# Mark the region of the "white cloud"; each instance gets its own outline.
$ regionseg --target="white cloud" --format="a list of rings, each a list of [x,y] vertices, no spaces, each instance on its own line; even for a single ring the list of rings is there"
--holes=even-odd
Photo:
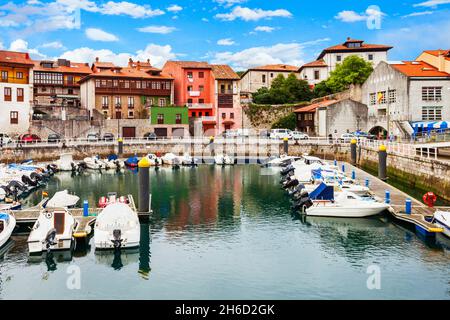
[[[56,41],[52,42],[45,43],[39,46],[41,48],[59,49],[63,49],[64,50],[66,49],[64,45],[60,42],[59,41]]]
[[[258,26],[254,28],[254,31],[259,32],[257,31],[261,32],[265,32],[269,33],[275,30],[276,28],[268,26]]]
[[[22,39],[17,39],[11,43],[9,49],[7,50],[13,51],[24,52],[28,52],[34,60],[35,59],[45,59],[48,57],[44,54],[40,53],[37,49],[33,48],[29,48],[29,46],[28,42]]]
[[[96,41],[111,42],[117,41],[120,39],[113,34],[109,33],[97,28],[87,28],[85,32],[87,37],[92,40]]]
[[[293,16],[289,11],[284,9],[270,10],[265,10],[257,8],[258,9],[252,9],[245,7],[237,6],[229,13],[216,14],[215,17],[221,20],[229,21],[233,21],[239,19],[246,21],[257,21],[261,19],[268,19],[274,17],[281,17],[288,18]]]
[[[96,12],[100,12],[101,14],[112,15],[128,15],[134,18],[146,18],[161,15],[165,12],[159,9],[152,10],[150,6],[146,5],[143,6],[128,2],[123,1],[119,2],[109,1],[101,6]]]
[[[115,53],[108,49],[102,49],[98,50],[86,47],[78,48],[64,53],[59,57],[73,61],[80,62],[93,62],[97,56],[102,61],[112,62],[116,65],[121,66],[126,66],[130,57],[134,60],[147,61],[145,60],[150,59],[152,64],[157,67],[162,67],[165,62],[170,59],[176,59],[179,55],[173,52],[170,45],[163,46],[154,44],[150,44],[145,48],[134,53]]]
[[[230,38],[224,38],[226,39],[221,39],[217,41],[217,44],[223,46],[230,46],[235,44],[235,42]]]
[[[183,7],[182,7],[178,5],[175,4],[170,6],[167,9],[167,11],[173,12],[175,13],[180,11],[183,10]]]
[[[201,21],[205,22],[209,22],[210,21],[206,18],[202,18]]]
[[[414,17],[419,16],[430,15],[434,13],[433,11],[423,11],[421,12],[415,12],[402,16],[402,18]]]
[[[237,4],[241,4],[247,2],[247,0],[215,0],[215,2],[227,8]]]
[[[303,53],[302,50],[302,45],[297,43],[280,43],[272,46],[253,47],[237,52],[219,52],[214,54],[212,61],[212,63],[229,64],[236,70],[242,70],[261,65],[268,64],[287,64],[299,66],[303,64],[304,62],[302,58]]]
[[[176,30],[176,28],[174,27],[162,26],[158,26],[152,25],[154,26],[149,26],[136,29],[141,32],[150,33],[164,34],[168,34]]]
[[[348,23],[352,23],[356,22],[365,21],[370,18],[375,17],[381,17],[386,15],[386,14],[380,11],[375,6],[371,6],[367,8],[363,14],[358,13],[354,11],[349,10],[345,10],[338,13],[335,17],[335,19]]]
[[[450,0],[431,0],[423,2],[415,4],[414,3],[414,7],[436,7],[440,5],[446,4],[450,4]]]

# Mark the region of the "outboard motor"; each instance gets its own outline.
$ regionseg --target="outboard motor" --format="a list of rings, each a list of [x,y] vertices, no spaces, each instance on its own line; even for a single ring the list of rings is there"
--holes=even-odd
[[[111,240],[113,243],[115,249],[120,249],[122,244],[123,239],[121,239],[121,231],[120,229],[117,229],[113,230],[113,240]]]
[[[300,210],[302,214],[305,214],[307,209],[311,207],[313,204],[313,203],[309,196],[309,194],[306,190],[302,192],[301,191],[301,195],[296,203],[293,207],[293,209],[298,210]]]
[[[288,166],[281,171],[281,175],[284,176],[291,172],[295,170],[294,166],[290,165]]]
[[[21,179],[21,181],[25,184],[29,186],[33,186],[34,187],[38,185],[38,182],[32,179],[28,176],[27,175],[23,175]]]
[[[23,192],[27,191],[27,187],[23,184],[16,180],[12,180],[7,186],[7,187],[9,190],[10,195],[14,195],[16,197],[20,196]]]
[[[57,244],[55,241],[57,232],[55,228],[52,228],[47,234],[45,240],[45,245],[48,253],[49,251],[50,253],[50,247],[55,245]]]
[[[77,171],[77,167],[75,163],[73,162],[70,163],[72,170],[73,171]]]
[[[295,187],[290,191],[289,190],[289,195],[295,196],[297,194],[302,191],[305,187],[303,184],[299,184]]]
[[[297,186],[299,183],[300,182],[296,179],[294,179],[289,181],[283,185],[283,188],[286,189]]]
[[[32,172],[30,175],[31,180],[33,180],[36,184],[40,184],[39,183],[44,181],[44,177],[42,175],[35,172]]]

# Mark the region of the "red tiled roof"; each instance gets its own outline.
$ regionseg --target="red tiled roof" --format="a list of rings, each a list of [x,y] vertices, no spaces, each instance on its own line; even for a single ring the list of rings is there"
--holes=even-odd
[[[230,66],[226,65],[211,65],[213,74],[216,79],[229,80],[239,80],[240,78],[233,70]]]
[[[316,110],[316,109],[320,107],[325,107],[334,104],[340,100],[336,100],[332,99],[334,100],[327,100],[312,104],[308,106],[303,107],[299,107],[301,108],[295,110],[294,113],[303,113],[312,112]]]
[[[425,50],[424,52],[432,55],[438,57],[442,54],[443,54],[446,60],[450,61],[450,50]]]
[[[248,70],[252,70],[271,71],[280,71],[293,72],[297,72],[299,69],[299,67],[290,65],[282,64],[275,64],[271,65],[267,65],[256,67],[251,68]]]
[[[111,62],[99,62],[97,61],[93,63],[93,67],[94,66],[98,68],[113,68],[116,66]]]
[[[88,74],[92,73],[92,71],[89,66],[89,65],[84,63],[80,63],[70,62],[70,67],[66,66],[58,66],[55,62],[54,67],[50,68],[46,68],[41,65],[41,61],[34,61],[33,60],[34,64],[33,70],[36,71],[43,71],[54,72],[69,73],[84,74]]]
[[[30,58],[28,53],[17,52],[11,51],[0,50],[0,63],[12,63],[17,64],[28,65],[32,66],[33,62]]]
[[[323,59],[319,59],[321,60],[318,60],[304,64],[300,69],[301,70],[306,67],[326,67],[328,66]]]
[[[449,73],[439,71],[436,67],[422,61],[403,61],[403,64],[395,63],[391,64],[392,67],[409,77],[450,77]]]
[[[375,44],[366,44],[361,40],[356,40],[348,39],[342,44],[341,44],[329,47],[323,50],[321,54],[319,55],[318,60],[323,58],[326,53],[335,52],[354,52],[377,51],[387,51],[393,48],[392,46],[383,45]],[[345,45],[349,43],[361,43],[361,47],[348,47]]]
[[[207,62],[189,61],[175,61],[169,60],[171,61],[167,61],[166,64],[176,64],[182,67],[182,68],[197,69],[211,69],[211,67]]]

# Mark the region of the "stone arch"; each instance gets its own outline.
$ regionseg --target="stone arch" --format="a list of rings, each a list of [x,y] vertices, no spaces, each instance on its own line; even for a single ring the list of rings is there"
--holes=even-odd
[[[384,127],[380,126],[376,126],[372,128],[369,131],[370,134],[374,135],[378,138],[386,138],[388,133],[387,134],[387,130]]]

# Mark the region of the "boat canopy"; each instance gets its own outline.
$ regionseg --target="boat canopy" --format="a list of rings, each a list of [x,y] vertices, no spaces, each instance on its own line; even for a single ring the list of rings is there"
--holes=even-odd
[[[333,186],[329,186],[324,183],[321,183],[315,190],[310,193],[309,197],[313,200],[333,200],[334,198],[334,190]]]
[[[109,160],[107,161],[113,161],[118,159],[118,156],[116,154],[112,154],[110,155],[109,155],[107,159]]]
[[[69,194],[67,190],[63,190],[63,191],[56,192],[52,198],[48,201],[46,207],[55,208],[67,207],[71,207],[76,205],[80,198],[78,196]]]
[[[1,213],[0,211],[0,220],[9,221],[10,216],[6,213]]]

